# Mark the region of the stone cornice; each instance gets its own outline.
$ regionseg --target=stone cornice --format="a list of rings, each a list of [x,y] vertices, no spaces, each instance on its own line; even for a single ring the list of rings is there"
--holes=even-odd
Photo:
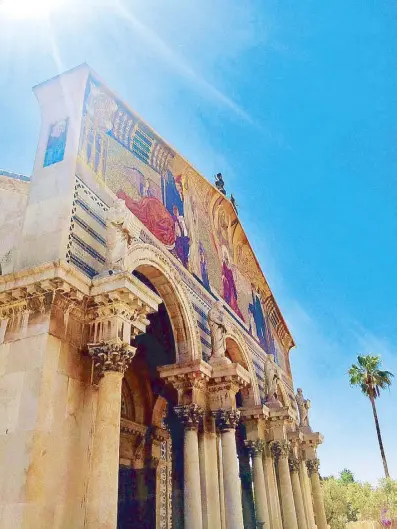
[[[256,406],[248,408],[240,408],[241,416],[242,421],[249,420],[260,420],[267,419],[269,416],[269,410],[266,406],[262,405],[258,406]]]
[[[322,434],[318,432],[314,432],[312,433],[302,433],[302,446],[304,447],[311,446],[315,448],[321,444],[323,443],[324,438]]]

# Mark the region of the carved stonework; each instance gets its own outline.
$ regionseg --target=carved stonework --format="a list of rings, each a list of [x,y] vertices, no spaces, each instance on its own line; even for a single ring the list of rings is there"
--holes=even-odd
[[[227,409],[220,409],[213,412],[213,416],[215,417],[216,424],[220,431],[224,431],[236,428],[240,420],[240,411],[234,408],[226,410]]]
[[[289,456],[290,452],[290,445],[289,441],[285,440],[280,440],[282,441],[272,441],[270,444],[271,454],[272,452],[273,457],[277,460],[281,458],[286,458]]]
[[[226,329],[223,316],[222,309],[222,303],[218,300],[211,308],[208,313],[208,323],[211,333],[211,342],[212,350],[210,362],[216,360],[225,359],[226,345]]]
[[[311,433],[311,429],[309,421],[309,410],[311,406],[310,400],[304,398],[303,393],[301,388],[297,388],[296,400],[299,412],[300,422],[299,426],[300,430],[306,433]]]
[[[309,476],[309,478],[312,474],[317,473],[319,472],[320,460],[316,458],[317,459],[312,459],[306,460],[306,464]]]
[[[300,471],[299,470],[300,462],[298,458],[294,457],[290,457],[288,461],[290,470],[291,473]]]
[[[203,416],[203,411],[201,407],[196,404],[192,404],[188,405],[182,406],[177,406],[174,408],[177,416],[182,423],[185,429],[190,430],[197,430],[201,420]]]
[[[119,372],[124,374],[133,358],[135,354],[136,349],[132,347],[127,343],[122,343],[116,344],[103,342],[96,344],[88,344],[88,351],[94,362],[94,366],[100,376],[109,371]]]
[[[246,440],[244,443],[251,457],[256,457],[261,456],[265,448],[266,443],[264,440],[258,439],[257,440],[249,441]]]

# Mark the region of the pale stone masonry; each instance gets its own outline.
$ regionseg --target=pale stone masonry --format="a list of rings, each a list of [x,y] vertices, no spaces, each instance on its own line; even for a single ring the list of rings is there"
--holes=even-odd
[[[308,412],[311,404],[299,389],[296,395],[289,363],[292,338],[229,200],[208,182],[117,97],[112,94],[85,64],[35,88],[42,118],[37,153],[31,178],[0,170],[0,529],[125,529],[131,527],[159,529],[327,529],[316,450],[324,439],[310,428]]]

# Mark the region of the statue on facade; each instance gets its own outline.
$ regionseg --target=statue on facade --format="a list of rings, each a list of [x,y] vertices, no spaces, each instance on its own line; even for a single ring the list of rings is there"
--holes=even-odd
[[[124,200],[120,199],[116,199],[112,207],[108,210],[106,220],[106,232],[107,254],[106,259],[107,265],[110,270],[125,270],[125,261],[129,247],[131,243],[132,239],[128,225],[128,221],[130,213],[125,204]]]
[[[300,422],[299,426],[302,431],[306,431],[308,433],[312,432],[309,422],[309,410],[311,406],[310,400],[304,398],[303,393],[301,388],[297,388],[296,400],[299,412]]]
[[[212,349],[211,356],[211,360],[216,360],[221,358],[225,358],[226,346],[226,328],[224,322],[223,314],[221,309],[222,305],[220,301],[217,301],[211,308],[208,313],[208,322],[211,334],[211,343]]]
[[[224,181],[222,175],[222,173],[218,173],[215,177],[215,185],[218,190],[223,194],[226,195],[226,192],[224,188]]]
[[[274,359],[274,355],[268,355],[268,359],[265,363],[265,374],[266,390],[265,403],[267,407],[272,408],[278,408],[282,407],[282,403],[280,401],[278,397],[278,386],[280,381],[276,365]]]

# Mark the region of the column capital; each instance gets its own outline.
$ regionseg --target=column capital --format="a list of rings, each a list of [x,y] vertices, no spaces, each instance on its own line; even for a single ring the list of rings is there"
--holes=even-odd
[[[102,343],[88,344],[88,351],[94,362],[94,367],[101,377],[106,372],[112,371],[117,372],[124,374],[135,355],[136,349],[125,342],[114,343],[110,342],[100,342]]]
[[[236,428],[239,422],[240,418],[240,411],[235,408],[230,409],[221,409],[211,412],[215,418],[216,424],[220,431],[225,431]]]
[[[203,409],[195,403],[187,405],[177,406],[174,407],[177,416],[183,425],[186,430],[197,430],[200,422],[203,416]]]
[[[310,459],[306,460],[306,464],[309,476],[310,478],[314,473],[318,473],[319,471],[320,462],[318,458],[314,458],[316,459]]]
[[[280,440],[278,441],[271,441],[270,446],[271,452],[273,456],[276,460],[283,458],[288,458],[288,457],[290,453],[290,445],[289,441],[285,440]]]
[[[299,458],[295,457],[290,457],[288,460],[290,471],[291,473],[300,471],[299,470],[300,464],[300,462]]]
[[[258,440],[248,440],[244,441],[244,443],[251,457],[256,457],[261,456],[265,448],[266,443],[265,441],[261,439],[256,439]]]

